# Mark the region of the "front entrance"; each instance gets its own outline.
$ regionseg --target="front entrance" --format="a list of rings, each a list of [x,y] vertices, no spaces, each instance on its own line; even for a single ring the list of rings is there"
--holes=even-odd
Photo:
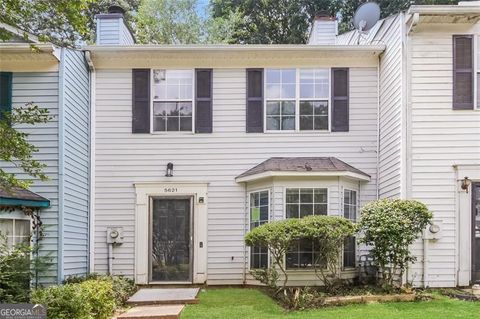
[[[473,183],[472,186],[472,283],[480,283],[480,183]]]
[[[193,236],[192,231],[192,199],[190,198],[151,198],[151,204],[150,269],[150,282],[192,282],[192,240]]]

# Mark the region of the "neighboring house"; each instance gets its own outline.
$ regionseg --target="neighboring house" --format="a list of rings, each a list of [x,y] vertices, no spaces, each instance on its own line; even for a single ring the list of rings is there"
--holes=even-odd
[[[422,201],[433,211],[435,223],[441,228],[435,240],[424,238],[412,247],[418,259],[408,272],[405,279],[418,285],[433,286],[465,286],[480,279],[480,76],[479,51],[480,21],[480,1],[474,1],[452,6],[413,6],[406,12],[382,20],[365,36],[359,36],[356,31],[337,36],[336,44],[381,43],[386,44],[386,50],[380,57],[380,95],[379,194],[381,198],[410,198]]]
[[[35,180],[30,190],[45,200],[50,204],[42,206],[40,213],[45,235],[40,244],[41,254],[51,256],[52,263],[48,271],[41,276],[40,283],[48,284],[61,282],[65,277],[72,275],[82,275],[88,273],[89,173],[89,144],[90,118],[89,73],[82,51],[58,48],[51,44],[38,42],[36,38],[6,25],[0,26],[13,34],[13,42],[0,42],[0,98],[2,111],[7,111],[30,102],[47,109],[54,118],[46,124],[32,126],[27,124],[18,128],[30,134],[29,139],[40,151],[33,156],[47,165],[45,172],[50,179],[45,182]],[[25,215],[18,209],[12,213],[0,208],[0,232],[6,232],[8,236],[18,236],[9,232],[12,228],[15,232],[21,229],[28,233],[28,229],[18,227],[24,225]],[[4,207],[15,204],[35,208],[38,202],[24,204],[29,196],[25,197],[28,191],[17,190],[13,194],[0,191],[0,206]],[[3,169],[13,172],[21,172],[7,163],[0,163]],[[19,178],[30,179],[26,174],[18,174]]]

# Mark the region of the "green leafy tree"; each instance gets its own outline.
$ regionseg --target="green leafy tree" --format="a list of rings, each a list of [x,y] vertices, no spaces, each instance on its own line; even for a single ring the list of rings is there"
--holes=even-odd
[[[0,168],[0,187],[8,190],[13,187],[17,187],[28,188],[32,181],[30,180],[19,180],[15,174],[19,169],[24,173],[32,177],[42,180],[48,180],[47,176],[43,171],[46,165],[33,158],[34,153],[38,151],[36,147],[28,141],[29,134],[16,128],[17,125],[33,125],[41,123],[45,123],[51,119],[48,110],[30,103],[22,107],[16,107],[10,112],[3,113],[0,119],[0,155],[0,160],[3,164]],[[12,169],[6,169],[8,165]]]
[[[49,41],[58,44],[70,46],[74,46],[78,41],[88,35],[89,31],[87,27],[88,16],[84,14],[91,0],[2,0],[0,3],[0,22],[4,23],[37,36],[43,41]],[[7,40],[11,38],[12,34],[0,28],[0,40]]]
[[[234,12],[240,17],[235,21],[234,31],[228,42],[233,43],[264,44],[286,44],[305,43],[308,38],[309,27],[314,18],[316,13],[323,11],[333,16],[338,12],[342,4],[342,0],[211,0],[212,18],[227,17]]]
[[[138,10],[136,34],[137,40],[141,43],[170,44],[189,44],[201,42],[202,36],[202,20],[198,14],[196,8],[197,4],[197,0],[143,0]]]
[[[415,262],[416,258],[410,249],[410,245],[414,243],[421,235],[426,226],[431,223],[432,214],[423,203],[413,200],[398,200],[383,199],[371,202],[364,206],[361,211],[361,219],[359,223],[359,229],[363,232],[363,236],[359,241],[373,247],[370,251],[376,265],[381,273],[381,284],[386,288],[401,284],[401,278],[409,263]]]

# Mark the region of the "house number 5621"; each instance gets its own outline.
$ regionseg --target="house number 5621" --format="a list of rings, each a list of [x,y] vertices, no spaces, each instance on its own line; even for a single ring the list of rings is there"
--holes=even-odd
[[[176,188],[164,188],[164,192],[171,193],[179,192],[178,191],[178,189]]]

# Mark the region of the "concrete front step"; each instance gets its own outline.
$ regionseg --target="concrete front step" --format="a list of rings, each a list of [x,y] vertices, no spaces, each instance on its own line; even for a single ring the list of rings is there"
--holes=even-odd
[[[198,303],[197,296],[199,292],[199,288],[143,288],[138,291],[132,296],[128,299],[127,304],[134,305],[163,305],[194,304]]]
[[[126,312],[116,317],[118,319],[179,319],[182,311],[185,305],[157,305],[155,306],[140,306],[134,307],[130,309]]]

